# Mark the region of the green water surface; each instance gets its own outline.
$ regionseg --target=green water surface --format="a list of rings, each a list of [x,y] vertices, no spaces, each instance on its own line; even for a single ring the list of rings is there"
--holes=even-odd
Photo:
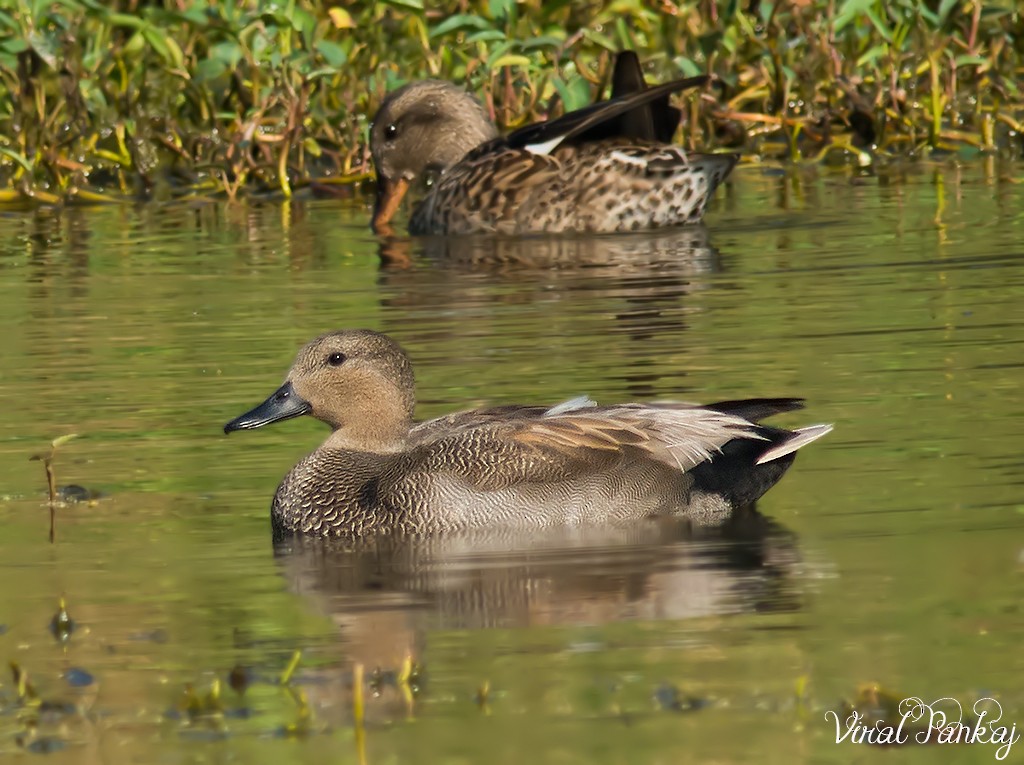
[[[740,168],[711,208],[707,228],[648,236],[508,242],[380,242],[367,232],[367,207],[325,200],[255,205],[180,204],[4,212],[0,217],[0,497],[0,659],[26,669],[39,699],[71,703],[63,713],[21,702],[10,672],[0,673],[0,760],[51,747],[50,761],[76,763],[502,762],[994,762],[995,745],[871,748],[839,743],[825,713],[869,682],[901,696],[999,699],[1006,723],[1024,727],[1024,179],[1020,166],[979,162],[896,166],[868,176],[821,169]],[[786,426],[832,421],[836,431],[803,451],[790,473],[759,503],[765,522],[728,538],[636,530],[617,536],[570,534],[351,553],[309,545],[272,546],[268,503],[283,473],[326,434],[308,418],[226,438],[220,427],[277,388],[298,346],[317,333],[345,326],[392,332],[408,349],[417,369],[421,418],[486,403],[554,403],[584,393],[600,401],[803,396],[808,409],[779,419]],[[28,458],[63,433],[79,433],[56,457],[57,481],[103,492],[101,500],[58,509],[56,541],[49,544],[43,468]],[[351,671],[383,672],[367,691],[365,732],[353,727]],[[222,713],[194,716],[179,709],[190,683],[201,697],[219,679]],[[47,629],[62,596],[77,627],[64,646]],[[408,656],[420,667],[411,701],[392,677]],[[238,665],[253,680],[242,697],[226,686],[227,672]],[[275,683],[296,649],[303,653],[289,690]],[[64,677],[70,668],[85,668],[96,681],[74,688]],[[1023,740],[1005,761],[1024,758]]]

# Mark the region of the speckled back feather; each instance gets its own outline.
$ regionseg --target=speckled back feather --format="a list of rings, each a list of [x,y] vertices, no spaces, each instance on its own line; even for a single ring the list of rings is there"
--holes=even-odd
[[[580,232],[602,233],[632,231],[699,222],[715,189],[725,179],[737,161],[736,155],[688,155],[679,147],[612,140],[580,146],[566,146],[549,155],[535,155],[524,151],[507,149],[497,153],[472,153],[444,174],[418,206],[409,223],[410,232],[417,234],[466,234],[482,232],[509,234]]]

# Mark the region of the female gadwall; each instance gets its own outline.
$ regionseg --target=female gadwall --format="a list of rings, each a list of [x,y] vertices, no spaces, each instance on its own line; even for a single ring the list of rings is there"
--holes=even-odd
[[[611,522],[662,515],[684,516],[703,526],[724,523],[738,507],[752,503],[780,479],[800,448],[832,430],[830,425],[817,425],[793,431],[761,426],[756,421],[771,414],[801,408],[799,399],[760,399],[724,402],[704,407],[687,404],[628,404],[600,407],[583,397],[554,406],[504,406],[460,412],[418,423],[413,420],[415,401],[413,368],[404,350],[386,335],[366,330],[345,330],[322,335],[301,348],[284,384],[263,403],[224,426],[225,432],[252,428],[310,413],[334,430],[322,445],[290,470],[278,488],[271,507],[275,532],[357,536],[378,531],[433,532],[480,528]]]
[[[528,125],[501,138],[479,101],[452,83],[435,80],[412,82],[390,93],[375,116],[369,140],[377,175],[377,196],[372,225],[377,232],[390,231],[389,224],[410,184],[425,173],[441,174],[410,217],[409,230],[414,234],[617,232],[699,222],[711,195],[739,159],[735,154],[690,154],[670,143],[682,113],[668,105],[669,94],[707,82],[708,76],[684,78],[647,89],[636,55],[629,50],[618,57],[613,75],[613,98],[567,114],[555,120]]]

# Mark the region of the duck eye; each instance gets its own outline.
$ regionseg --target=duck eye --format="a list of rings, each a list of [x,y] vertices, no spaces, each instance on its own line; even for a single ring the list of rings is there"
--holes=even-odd
[[[384,133],[386,140],[393,140],[397,137],[398,131],[397,125],[391,123],[385,126]]]
[[[346,359],[345,354],[339,352],[335,352],[330,354],[327,358],[328,365],[336,367],[344,363]]]

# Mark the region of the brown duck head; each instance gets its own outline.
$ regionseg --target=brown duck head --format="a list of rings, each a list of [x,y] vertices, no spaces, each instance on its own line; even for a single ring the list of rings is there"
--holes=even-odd
[[[377,177],[377,193],[373,219],[373,229],[379,231],[386,226],[395,213],[411,182],[427,171],[442,173],[479,145],[496,137],[497,130],[479,101],[462,89],[450,83],[436,80],[425,80],[407,84],[389,94],[374,118],[370,136],[370,144]]]
[[[415,383],[411,363],[402,347],[385,335],[367,330],[346,330],[320,335],[300,350],[282,386],[261,404],[225,425],[224,432],[258,428],[271,423],[309,414],[329,425],[334,432],[325,445],[329,447],[386,452],[401,450],[411,425],[415,406]]]

